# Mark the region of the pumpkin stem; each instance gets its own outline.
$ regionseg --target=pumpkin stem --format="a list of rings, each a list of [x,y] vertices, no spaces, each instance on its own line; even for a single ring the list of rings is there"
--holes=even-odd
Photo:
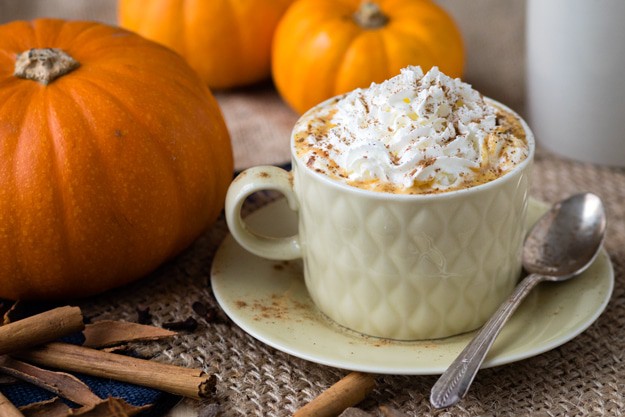
[[[79,67],[80,63],[62,50],[57,48],[43,48],[39,49],[31,49],[17,55],[15,65],[14,76],[25,79],[37,81],[44,85],[48,85],[49,83]]]
[[[377,3],[373,1],[365,0],[361,4],[358,10],[355,12],[353,17],[357,24],[362,27],[368,29],[375,29],[386,25],[389,19],[382,11]]]

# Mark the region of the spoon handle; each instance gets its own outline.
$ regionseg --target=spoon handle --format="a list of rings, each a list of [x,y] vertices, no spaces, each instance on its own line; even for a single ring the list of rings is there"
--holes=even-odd
[[[508,319],[535,285],[546,279],[543,275],[531,274],[524,278],[517,286],[507,300],[503,302],[495,313],[483,326],[477,334],[442,375],[431,390],[430,401],[435,408],[444,408],[454,405],[464,397],[473,381],[490,348]]]

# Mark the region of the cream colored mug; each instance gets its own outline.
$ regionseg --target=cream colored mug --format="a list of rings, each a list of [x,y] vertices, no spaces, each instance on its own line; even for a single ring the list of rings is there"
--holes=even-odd
[[[469,331],[481,326],[513,289],[521,273],[521,248],[525,233],[524,222],[528,200],[529,177],[534,153],[534,138],[526,124],[519,116],[529,147],[528,157],[511,171],[496,179],[475,187],[427,195],[408,195],[370,191],[351,186],[311,170],[296,156],[294,143],[291,137],[292,172],[273,166],[254,167],[243,172],[231,183],[226,200],[225,215],[232,235],[243,248],[261,257],[278,260],[303,259],[305,285],[314,303],[326,316],[344,327],[367,335],[402,340],[441,338]],[[298,234],[284,238],[260,236],[248,230],[241,216],[241,208],[246,198],[257,191],[272,189],[283,193],[291,208],[298,213]],[[491,100],[493,104],[518,117],[513,111]]]

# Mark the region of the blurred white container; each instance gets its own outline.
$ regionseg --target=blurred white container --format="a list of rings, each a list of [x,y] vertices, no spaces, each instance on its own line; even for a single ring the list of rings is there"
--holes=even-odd
[[[625,167],[625,0],[527,0],[527,102],[528,120],[538,144],[555,153],[572,159],[600,164]]]

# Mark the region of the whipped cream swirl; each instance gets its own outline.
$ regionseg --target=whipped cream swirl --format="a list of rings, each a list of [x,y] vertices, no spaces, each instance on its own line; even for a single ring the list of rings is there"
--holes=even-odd
[[[410,192],[437,192],[471,186],[496,178],[511,169],[527,157],[528,147],[522,130],[502,127],[501,111],[485,102],[481,94],[459,79],[452,79],[433,67],[425,76],[419,67],[407,67],[400,74],[380,84],[373,83],[368,89],[357,89],[339,98],[334,104],[315,108],[303,116],[294,130],[298,157],[303,158],[310,168],[360,186],[369,183],[375,188],[381,183]]]

